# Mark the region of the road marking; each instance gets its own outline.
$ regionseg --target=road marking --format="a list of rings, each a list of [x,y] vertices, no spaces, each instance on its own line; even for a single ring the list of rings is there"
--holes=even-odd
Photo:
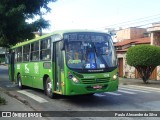
[[[22,91],[16,91],[27,96],[35,100],[40,103],[48,102],[48,101],[38,96],[28,92],[24,90],[20,90]]]
[[[151,93],[149,91],[139,90],[141,89],[136,89],[128,88],[130,89],[126,88],[119,88],[123,90],[136,91],[146,93]]]
[[[118,92],[120,92],[128,94],[136,94],[136,93],[123,90],[118,90]]]
[[[103,97],[107,95],[95,93],[94,95],[99,97]]]
[[[112,92],[104,92],[107,94],[116,95],[116,96],[123,95],[118,93]]]
[[[160,88],[156,88],[143,86],[133,85],[127,85],[130,86],[141,88],[149,89],[156,90],[160,90]]]
[[[120,89],[122,87],[133,88],[134,89],[145,90],[150,92],[154,92],[152,91],[156,92],[160,92],[160,89],[159,88],[147,87],[143,86],[129,85],[121,85]]]
[[[16,84],[12,84],[10,85],[6,85],[6,87],[11,88],[18,86]]]

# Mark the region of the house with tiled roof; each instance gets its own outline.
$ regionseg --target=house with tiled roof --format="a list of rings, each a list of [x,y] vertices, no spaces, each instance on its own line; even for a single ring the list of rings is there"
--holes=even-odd
[[[144,38],[130,39],[125,40],[121,42],[119,42],[115,44],[116,50],[118,53],[125,52],[127,52],[128,48],[135,45],[144,44],[150,44],[150,37],[144,37]]]
[[[158,23],[154,23],[153,22],[152,27],[147,28],[147,32],[150,33],[151,39],[151,45],[160,46],[160,22]],[[157,80],[160,80],[160,66],[157,66],[156,70],[157,68]]]
[[[139,78],[139,76],[137,70],[136,71],[135,67],[129,66],[126,61],[126,53],[128,49],[132,46],[143,44],[151,44],[151,39],[150,34],[148,34],[146,29],[139,28],[135,28],[131,27],[133,28],[129,28],[121,30],[117,32],[117,39],[118,41],[115,45],[116,50],[117,54],[119,69],[119,75],[120,77],[135,78]],[[152,74],[150,78],[151,79],[157,79],[157,67]]]

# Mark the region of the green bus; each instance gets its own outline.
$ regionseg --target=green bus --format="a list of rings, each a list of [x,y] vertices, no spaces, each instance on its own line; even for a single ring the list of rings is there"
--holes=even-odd
[[[9,53],[9,79],[17,83],[19,88],[21,89],[25,86],[27,86],[44,90],[47,96],[53,98],[55,94],[68,95],[73,95],[92,94],[102,92],[110,92],[118,90],[118,77],[117,60],[115,51],[112,40],[110,35],[102,32],[91,31],[85,30],[69,30],[67,31],[58,31],[27,41],[21,43],[10,48]]]

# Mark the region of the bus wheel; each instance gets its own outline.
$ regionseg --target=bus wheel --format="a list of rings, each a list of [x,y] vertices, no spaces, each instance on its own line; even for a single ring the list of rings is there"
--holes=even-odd
[[[53,98],[52,85],[52,83],[49,77],[48,77],[45,82],[45,92],[48,97]]]
[[[22,80],[21,79],[21,75],[19,74],[17,78],[18,86],[19,89],[23,89]]]

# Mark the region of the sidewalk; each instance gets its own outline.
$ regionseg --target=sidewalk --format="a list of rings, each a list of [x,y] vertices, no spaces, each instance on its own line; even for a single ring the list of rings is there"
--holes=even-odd
[[[34,110],[36,114],[36,110],[29,105],[28,104],[28,103],[25,99],[21,98],[20,98],[13,93],[15,92],[9,92],[1,88],[0,89],[0,96],[6,100],[6,105],[0,105],[0,114],[1,114],[0,116],[2,116],[2,112],[8,112],[6,111],[11,112],[9,111],[13,112],[10,114],[14,115],[12,114],[15,110],[16,113],[16,111],[21,112],[25,112],[29,111],[34,113]],[[29,118],[25,117],[27,118],[23,117],[22,118],[20,117],[13,117],[12,115],[12,118],[8,117],[0,117],[0,120],[2,119],[3,120],[11,120],[9,119],[16,120],[22,120],[20,119],[29,120],[31,119],[36,120],[46,120],[46,118],[39,118],[39,117],[37,118],[33,117]]]
[[[123,78],[119,78],[119,84],[122,85],[135,85],[149,87],[160,88],[160,80],[151,80],[147,81],[150,83],[146,84],[144,83],[142,79],[137,79]]]
[[[24,102],[19,100],[20,99],[15,97],[17,96],[10,96],[9,93],[3,92],[5,91],[0,90],[0,96],[6,100],[7,101],[6,105],[0,105],[0,111],[33,111],[33,109],[28,106],[27,107],[27,102],[26,105],[24,100]]]

